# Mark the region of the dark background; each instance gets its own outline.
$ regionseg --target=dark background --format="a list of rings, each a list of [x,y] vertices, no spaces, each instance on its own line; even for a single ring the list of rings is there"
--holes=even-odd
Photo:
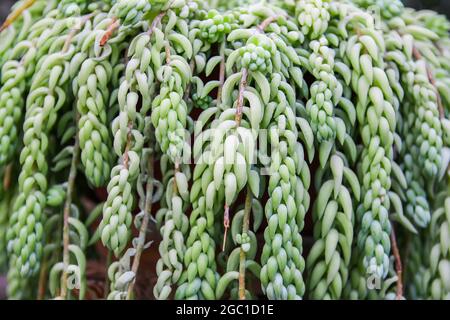
[[[2,21],[2,23],[8,14],[10,8],[15,1],[16,0],[0,0],[0,21]]]
[[[424,9],[426,8],[435,10],[441,13],[445,13],[448,16],[450,16],[450,0],[404,0],[403,2],[408,6],[420,9]],[[0,0],[0,21],[3,21],[6,17],[12,4],[16,1],[14,0]]]
[[[402,1],[404,2],[406,6],[415,8],[420,9],[431,9],[436,11],[447,15],[447,17],[450,17],[450,1],[448,0],[406,0]]]

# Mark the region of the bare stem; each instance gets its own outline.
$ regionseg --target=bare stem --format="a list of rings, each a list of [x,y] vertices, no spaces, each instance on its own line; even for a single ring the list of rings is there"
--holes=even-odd
[[[162,12],[158,14],[153,21],[151,26],[148,32],[149,36],[150,35],[154,32],[155,27],[156,29],[157,24],[161,22],[162,18],[165,16],[166,12]]]
[[[120,26],[120,22],[119,22],[116,17],[112,18],[111,24],[109,25],[100,41],[100,46],[104,46],[109,40],[112,36],[115,30],[119,28]]]
[[[46,286],[47,288],[47,261],[44,257],[42,264],[39,276],[37,301],[38,300],[43,300],[45,296]]]
[[[240,125],[242,118],[243,109],[244,97],[243,95],[247,84],[248,71],[245,67],[242,70],[242,75],[239,87],[239,93],[236,108],[235,120],[237,124],[237,126],[241,126]]]
[[[131,121],[129,121],[128,126],[127,139],[124,153],[123,158],[123,164],[126,169],[128,169],[129,165],[129,153],[131,146],[132,132],[133,122]]]
[[[239,127],[242,119],[244,97],[243,96],[247,83],[248,74],[248,70],[246,68],[242,68],[242,75],[239,87],[239,92],[238,96],[236,109],[235,120],[237,124]],[[255,33],[263,33],[266,27],[276,19],[279,17],[277,16],[272,16],[274,17],[269,17],[265,19],[262,23],[257,26]]]
[[[176,183],[175,178],[177,173],[180,172],[180,167],[179,162],[177,159],[174,166],[174,178],[173,189],[174,195],[177,195],[178,193],[178,187]]]
[[[239,86],[239,91],[236,105],[236,109],[235,120],[237,127],[239,127],[241,123],[243,113],[244,97],[244,93],[247,85],[248,71],[245,67],[242,70],[242,74]],[[269,17],[264,20],[261,24],[256,27],[255,33],[263,33],[266,27],[276,19],[279,17],[274,15],[273,17]],[[225,228],[223,244],[223,250],[225,249],[227,232],[229,227],[229,207],[225,205],[224,218],[224,224]],[[244,274],[245,272],[245,264],[244,266]],[[245,294],[245,287],[244,289],[244,296]],[[241,256],[242,258],[242,251]],[[245,260],[245,254],[244,257]]]
[[[110,280],[108,276],[108,272],[107,271],[105,276],[104,293],[104,297],[105,299],[108,297],[110,290]],[[108,269],[112,261],[112,251],[108,250],[107,256],[106,259],[106,270]]]
[[[12,175],[13,164],[12,163],[8,165],[7,166],[5,171],[5,175],[3,181],[3,186],[5,190],[7,190],[9,189],[11,185],[11,181]]]
[[[70,213],[72,202],[72,196],[74,191],[74,187],[77,173],[77,168],[80,149],[79,138],[78,131],[75,136],[75,141],[69,176],[67,185],[67,189],[66,202],[65,200],[63,215],[64,213],[63,238],[63,261],[64,267],[61,279],[61,298],[64,299],[67,297],[67,283],[68,275],[67,271],[70,260],[69,243],[70,245],[69,223]],[[77,114],[77,124],[79,120],[79,114]]]
[[[14,21],[20,17],[23,12],[34,4],[36,0],[26,0],[24,3],[12,12],[10,14],[0,28],[0,32],[1,32],[10,26]]]
[[[403,293],[402,272],[402,264],[400,255],[397,243],[394,227],[392,225],[391,238],[392,246],[394,258],[395,258],[395,264],[397,276],[396,297],[397,301],[403,299]]]
[[[153,155],[150,155],[148,160],[147,175],[148,173],[146,188],[146,193],[144,214],[142,222],[140,228],[136,253],[134,257],[131,271],[135,274],[135,278],[130,284],[128,288],[127,296],[127,300],[130,300],[133,294],[134,287],[137,277],[140,261],[141,256],[146,242],[146,234],[148,226],[150,214],[151,214],[153,198],[153,166],[154,164]]]
[[[224,207],[224,222],[223,220],[224,228],[224,235],[223,240],[222,251],[225,251],[228,230],[230,226],[229,213],[229,208],[226,204]]]
[[[240,254],[239,279],[239,300],[245,300],[245,291],[246,293],[245,284],[246,262],[246,254],[241,245]],[[248,233],[249,228],[250,216],[252,205],[252,196],[250,188],[247,188],[247,192],[246,196],[244,212],[242,234]]]
[[[153,187],[153,157],[151,154],[148,161],[148,178],[146,188],[146,194],[144,214],[143,220],[140,228],[138,244],[135,256],[133,260],[132,270],[136,276],[134,280],[130,284],[128,288],[127,295],[127,300],[131,299],[133,292],[142,253],[145,242],[146,232],[148,225],[149,221],[149,217],[151,210],[152,205]],[[127,139],[123,160],[125,168],[128,168],[129,163],[129,156],[128,154],[131,147],[132,131],[133,123],[130,121],[128,125],[128,130]],[[152,34],[158,23],[159,23],[166,13],[162,12],[154,19],[150,28],[148,31],[148,35],[152,35]]]
[[[274,16],[266,18],[261,24],[257,26],[256,30],[258,31],[256,32],[263,33],[265,29],[265,28],[278,18],[280,16],[276,15],[278,16]]]
[[[170,47],[168,42],[165,42],[165,48],[166,60],[166,64],[170,64],[171,60],[171,56]]]
[[[84,24],[94,16],[93,12],[92,14],[88,14],[82,17],[81,22],[81,23],[71,30],[67,37],[62,50],[63,53],[67,52],[69,48],[70,44],[75,36],[80,30]]]

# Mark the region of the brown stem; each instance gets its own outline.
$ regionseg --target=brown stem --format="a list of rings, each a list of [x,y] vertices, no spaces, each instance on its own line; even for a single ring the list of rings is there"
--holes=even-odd
[[[245,291],[246,293],[245,284],[246,262],[246,254],[241,245],[240,254],[239,279],[239,300],[245,300]],[[247,193],[245,203],[244,214],[243,221],[242,234],[248,233],[249,227],[250,216],[252,205],[252,196],[250,188],[247,188]]]
[[[113,17],[110,25],[109,25],[100,41],[100,46],[104,46],[109,40],[112,36],[115,30],[119,28],[120,27],[120,23],[116,17],[114,17],[114,19]]]
[[[146,234],[148,226],[150,214],[152,209],[153,195],[153,157],[154,156],[150,155],[148,161],[148,168],[147,166],[148,174],[146,188],[146,193],[144,215],[140,228],[136,253],[134,257],[131,271],[135,274],[135,278],[130,284],[128,288],[127,296],[127,300],[130,300],[132,296],[134,287],[137,277],[140,261],[141,255],[146,242]]]
[[[105,275],[104,292],[104,297],[105,299],[108,297],[110,290],[110,278],[109,280],[108,272],[107,271]],[[106,270],[108,269],[112,261],[112,251],[108,250],[107,256],[106,259]]]
[[[166,60],[166,64],[170,64],[171,60],[171,56],[170,47],[168,42],[165,42],[165,48]]]
[[[239,91],[236,108],[235,120],[237,124],[237,126],[240,126],[240,122],[241,124],[243,110],[244,96],[243,96],[247,83],[248,72],[246,68],[242,68],[242,75],[239,87]]]
[[[438,109],[439,109],[439,115],[442,120],[445,116],[444,109],[442,102],[441,97],[437,88],[435,79],[433,75],[432,71],[429,67],[429,66],[424,59],[428,78],[431,84],[434,88],[436,93]],[[419,51],[414,45],[413,49],[413,53],[414,57],[418,60],[422,60],[422,56]]]
[[[37,301],[38,300],[42,300],[44,299],[47,285],[47,261],[44,257],[41,268],[39,276]]]
[[[153,183],[152,179],[148,179],[147,184],[145,207],[144,217],[142,222],[139,234],[139,241],[138,246],[136,249],[136,254],[133,261],[132,270],[136,276],[139,267],[141,254],[142,254],[143,247],[145,244],[145,234],[148,226],[149,218],[149,213],[151,212],[153,189]],[[129,151],[131,147],[132,131],[133,123],[131,120],[128,124],[127,140],[123,158],[124,167],[128,169],[129,161]],[[152,35],[158,23],[159,23],[166,13],[167,12],[162,12],[154,19],[150,28],[148,31],[148,35]],[[127,293],[127,300],[131,299],[133,293],[136,277],[130,284]],[[149,177],[153,177],[153,158],[151,155],[149,161],[149,166],[148,170]]]
[[[406,235],[405,240],[405,246],[403,260],[402,265],[405,265],[405,270],[409,260],[411,249],[411,233],[408,232]],[[406,273],[409,271],[407,270],[403,271]]]
[[[239,90],[238,97],[236,105],[236,110],[235,119],[237,127],[239,127],[241,123],[243,113],[244,97],[244,92],[247,86],[248,70],[245,68],[242,69],[242,74],[239,86]],[[269,17],[264,20],[261,24],[257,26],[255,33],[263,33],[266,27],[276,19],[279,17],[274,15],[273,17]],[[223,250],[225,250],[226,241],[226,237],[229,226],[229,207],[225,205],[224,220],[225,231],[223,245]]]
[[[149,35],[151,35],[159,22],[161,21],[164,16],[165,16],[166,12],[162,12],[158,14],[153,21],[151,26],[148,32]]]
[[[266,27],[269,25],[279,17],[279,15],[274,16],[270,17],[269,17],[264,20],[261,24],[257,26],[257,30],[259,33],[263,33]]]
[[[77,168],[80,149],[79,138],[78,131],[75,136],[75,142],[73,150],[73,154],[71,164],[67,187],[66,202],[65,200],[63,215],[64,215],[63,236],[63,261],[64,267],[63,272],[61,278],[61,298],[64,299],[67,297],[67,281],[68,277],[67,270],[70,260],[69,243],[70,245],[69,223],[70,213],[72,202],[72,196],[74,191],[74,187],[77,173]],[[77,124],[79,120],[79,114],[77,114]]]
[[[180,168],[179,162],[177,159],[174,166],[174,179],[175,179],[176,174],[180,171],[180,170],[179,166]],[[174,196],[175,195],[179,194],[178,193],[178,188],[175,180],[174,180],[173,187]]]
[[[239,92],[237,102],[235,120],[237,124],[239,127],[242,119],[243,107],[243,98],[244,100],[243,94],[245,90],[247,83],[248,71],[245,67],[242,70],[242,75],[239,87]],[[256,33],[263,33],[266,27],[276,19],[279,17],[277,16],[273,16],[265,19],[262,23],[257,26],[255,34]]]
[[[131,146],[132,132],[133,122],[131,121],[129,121],[128,126],[127,139],[123,157],[123,164],[126,169],[128,169],[129,163],[129,153]]]
[[[68,51],[70,44],[75,36],[79,31],[79,27],[80,28],[89,20],[94,16],[94,13],[90,13],[92,14],[88,14],[82,17],[80,25],[79,25],[71,30],[64,44],[62,51],[64,53]]]
[[[226,204],[224,207],[224,222],[223,220],[224,228],[224,235],[223,240],[222,251],[225,251],[226,242],[227,240],[227,236],[228,230],[230,226],[229,213],[229,208]]]
[[[397,243],[395,232],[393,225],[392,224],[391,239],[392,245],[392,249],[395,260],[395,264],[397,276],[396,297],[397,301],[403,299],[403,293],[402,272],[402,264],[400,255]]]
[[[24,3],[12,12],[10,14],[0,28],[0,32],[1,32],[7,28],[19,17],[20,17],[23,12],[34,4],[36,0],[26,0]]]
[[[5,175],[3,181],[3,186],[5,190],[7,190],[9,189],[11,185],[11,181],[12,175],[13,164],[12,163],[8,165],[7,166],[5,171]]]
[[[64,53],[68,51],[70,44],[73,39],[74,35],[75,36],[77,31],[74,29],[72,30],[71,30],[64,44],[62,51]]]

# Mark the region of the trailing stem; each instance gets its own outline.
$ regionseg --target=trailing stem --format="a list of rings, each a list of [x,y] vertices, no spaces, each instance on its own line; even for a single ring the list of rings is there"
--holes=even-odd
[[[239,89],[239,93],[237,101],[235,118],[236,126],[239,127],[241,122],[243,110],[244,93],[247,83],[248,71],[245,67],[242,70],[242,76],[240,82]],[[224,229],[224,234],[222,250],[223,251],[225,250],[227,235],[230,225],[229,210],[229,206],[225,203],[224,210],[224,218],[223,222],[225,230]]]
[[[6,29],[16,20],[20,17],[23,12],[34,4],[36,0],[26,0],[23,4],[13,11],[7,18],[0,28],[0,32],[1,32]]]
[[[241,245],[240,254],[239,277],[239,300],[245,300],[245,294],[246,290],[245,285],[246,261],[246,253]],[[248,186],[246,197],[245,204],[243,221],[242,234],[245,234],[249,231],[250,215],[252,207],[252,192]]]
[[[110,280],[108,276],[107,271],[105,275],[104,292],[104,297],[106,300],[110,292]],[[108,251],[106,259],[106,271],[108,268],[109,265],[110,267],[112,260],[112,255],[113,255],[111,250],[108,250]]]
[[[396,299],[398,300],[402,300],[403,298],[403,288],[402,275],[403,277],[402,270],[402,264],[395,233],[394,226],[392,226],[391,236],[392,248],[393,253],[395,260],[395,267],[397,276],[396,295]]]
[[[133,295],[133,291],[134,287],[137,277],[137,273],[139,268],[141,256],[146,243],[146,235],[152,208],[153,196],[153,171],[154,161],[153,156],[151,153],[148,160],[147,172],[147,176],[146,193],[144,214],[140,228],[138,239],[138,243],[136,248],[136,252],[134,257],[131,271],[135,274],[135,278],[130,284],[128,288],[127,296],[127,300],[131,299]]]
[[[237,126],[241,126],[240,125],[242,119],[244,94],[247,84],[248,71],[245,67],[242,70],[242,75],[239,87],[239,93],[237,101],[235,119]]]
[[[3,186],[5,190],[7,190],[9,189],[11,185],[11,181],[12,175],[13,164],[9,164],[6,168],[4,177],[3,182]]]
[[[106,30],[105,34],[103,36],[100,41],[100,46],[104,46],[112,36],[115,30],[119,28],[120,27],[120,23],[117,18],[114,17],[111,23]]]
[[[45,296],[45,293],[47,285],[47,262],[45,258],[42,263],[41,269],[39,277],[38,287],[38,291],[37,300],[43,300]]]
[[[79,157],[80,148],[78,131],[75,136],[75,141],[69,176],[67,184],[67,191],[66,200],[64,205],[63,240],[63,261],[64,267],[63,272],[61,278],[61,298],[66,300],[67,294],[68,270],[68,266],[70,262],[70,257],[69,246],[70,242],[69,225],[69,221],[72,202],[72,199],[77,172],[77,168]],[[79,117],[77,112],[77,121]]]

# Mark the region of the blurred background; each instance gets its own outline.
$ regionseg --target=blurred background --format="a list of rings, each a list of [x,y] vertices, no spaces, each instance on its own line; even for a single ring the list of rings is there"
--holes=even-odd
[[[405,0],[403,1],[407,6],[419,9],[432,9],[439,12],[447,15],[447,17],[450,17],[450,0]],[[0,0],[0,21],[4,20],[8,14],[9,10],[11,6],[17,0]]]
[[[450,18],[450,1],[448,0],[404,0],[403,2],[406,6],[418,9],[431,9],[443,14],[446,14],[448,18],[449,16]]]
[[[0,21],[2,21],[2,23],[8,14],[10,8],[15,1],[16,3],[16,0],[0,0]]]

